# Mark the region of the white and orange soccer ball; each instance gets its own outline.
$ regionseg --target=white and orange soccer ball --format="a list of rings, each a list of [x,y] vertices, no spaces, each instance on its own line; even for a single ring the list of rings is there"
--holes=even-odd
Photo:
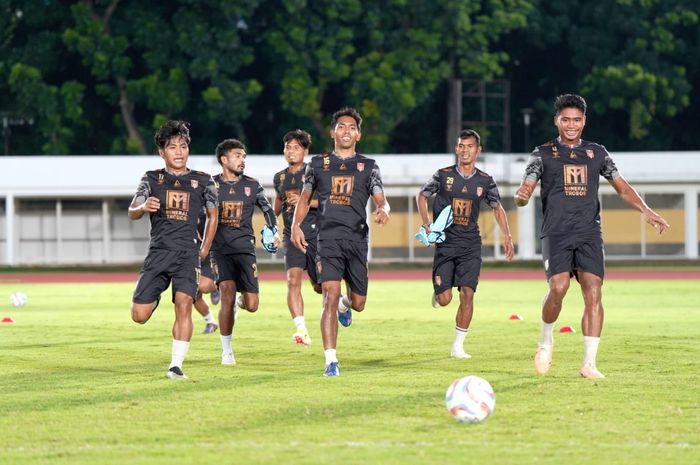
[[[13,307],[22,307],[26,305],[27,301],[27,296],[25,293],[19,292],[15,292],[10,295],[10,302]]]
[[[493,412],[495,407],[496,399],[492,386],[485,380],[477,376],[471,375],[456,380],[451,384],[447,390],[445,398],[447,409],[456,420],[463,423],[478,423],[483,421],[489,417]]]

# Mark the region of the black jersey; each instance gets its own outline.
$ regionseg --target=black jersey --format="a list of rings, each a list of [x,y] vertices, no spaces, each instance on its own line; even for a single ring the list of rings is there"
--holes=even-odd
[[[290,192],[301,194],[304,182],[304,175],[307,165],[305,162],[301,169],[295,173],[291,173],[288,167],[274,175],[273,182],[277,197],[281,200],[284,226],[284,234],[287,238],[291,238],[291,228],[295,206],[287,204],[287,197]],[[313,238],[317,235],[316,219],[317,208],[310,208],[307,215],[301,225],[301,228],[307,241]],[[315,194],[313,198],[318,198]]]
[[[358,154],[345,158],[338,157],[335,153],[314,156],[306,169],[304,180],[304,191],[313,192],[317,195],[319,200],[318,218],[319,239],[344,239],[358,241],[367,241],[369,228],[367,224],[366,208],[370,195],[384,192],[379,168],[375,161]]]
[[[600,234],[600,204],[598,196],[600,175],[609,180],[617,179],[620,175],[613,161],[604,146],[583,140],[573,148],[562,144],[556,139],[536,148],[529,159],[525,174],[525,180],[541,181],[541,198],[544,217],[541,234],[542,238],[551,234]]]
[[[475,241],[480,243],[481,239],[478,223],[481,201],[485,201],[491,208],[497,208],[500,204],[500,196],[496,183],[491,176],[477,168],[469,177],[464,177],[455,164],[441,169],[434,173],[432,177],[421,189],[421,194],[426,197],[436,196],[433,206],[433,215],[434,221],[446,206],[452,206],[453,216],[453,225],[445,230],[446,237],[444,242],[439,245],[442,247],[463,247]]]
[[[203,172],[191,170],[180,176],[173,175],[164,169],[160,169],[146,172],[142,178],[133,199],[143,204],[149,197],[157,197],[160,202],[160,210],[150,213],[151,229],[150,248],[173,250],[196,250],[198,246],[198,239],[197,228],[199,215],[203,208],[217,208],[217,197],[214,182],[209,174]]]
[[[276,219],[271,205],[258,181],[242,174],[236,182],[227,182],[220,173],[213,178],[217,188],[219,199],[219,205],[218,228],[212,246],[213,251],[226,254],[237,253],[255,253],[255,236],[252,226],[252,219],[255,205],[263,212],[267,225],[271,227],[276,225]]]

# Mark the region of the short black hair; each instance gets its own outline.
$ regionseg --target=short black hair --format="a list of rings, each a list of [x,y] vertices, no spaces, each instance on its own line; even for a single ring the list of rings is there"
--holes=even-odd
[[[481,146],[480,136],[475,130],[469,129],[462,129],[459,135],[459,140],[467,139],[472,137],[476,140],[478,145]]]
[[[155,143],[158,149],[163,149],[172,138],[180,136],[186,141],[189,146],[191,140],[189,128],[189,123],[179,120],[169,120],[158,128],[154,136]]]
[[[292,140],[296,140],[300,145],[306,149],[310,148],[312,142],[312,138],[310,134],[305,131],[300,129],[296,129],[285,134],[283,141],[286,145],[286,143]]]
[[[219,164],[221,165],[221,157],[225,155],[230,151],[234,149],[241,149],[247,152],[245,145],[239,140],[234,138],[230,138],[222,141],[218,144],[215,150],[216,157]]]
[[[360,114],[355,108],[349,107],[343,107],[332,115],[331,127],[335,128],[336,125],[339,118],[343,116],[349,116],[355,119],[359,133],[361,130],[362,118]]]
[[[559,114],[563,109],[568,108],[578,108],[585,116],[586,112],[587,106],[586,102],[584,98],[577,94],[563,94],[556,97],[554,105],[555,110],[555,114]]]

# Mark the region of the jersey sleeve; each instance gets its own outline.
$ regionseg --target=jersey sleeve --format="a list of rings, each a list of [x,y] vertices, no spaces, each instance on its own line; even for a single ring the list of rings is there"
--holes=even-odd
[[[484,198],[485,202],[493,209],[496,209],[501,203],[500,198],[500,194],[496,182],[490,177],[490,181],[485,193]]]
[[[280,199],[280,200],[284,200],[283,191],[282,193],[281,184],[281,177],[280,173],[276,173],[273,178],[273,186],[276,193],[276,197]]]
[[[603,163],[600,170],[600,175],[609,181],[619,178],[621,176],[615,164],[607,150],[603,147],[604,156],[605,156]]]
[[[317,184],[316,174],[311,164],[309,163],[306,168],[304,175],[304,179],[303,190],[305,192],[315,192]]]
[[[151,193],[150,185],[148,181],[148,177],[147,174],[144,174],[141,179],[137,187],[136,192],[133,198],[132,202],[137,202],[141,204],[145,203],[148,198],[150,197]]]
[[[266,195],[264,190],[262,186],[258,183],[256,193],[256,197],[255,202],[258,207],[262,212],[265,218],[266,224],[271,228],[276,226],[276,217],[274,214],[274,210]]]
[[[375,162],[370,174],[369,183],[369,188],[372,195],[384,192],[383,184],[379,167]]]
[[[441,184],[440,179],[439,172],[436,171],[432,176],[430,180],[425,183],[420,190],[420,194],[428,198],[436,194],[440,191]]]
[[[214,208],[218,208],[218,193],[216,188],[216,184],[211,176],[209,176],[204,192],[204,204],[205,208],[209,209]]]
[[[537,147],[532,153],[528,161],[527,165],[525,169],[525,174],[522,181],[532,181],[537,182],[541,177],[543,173],[543,163],[541,155]]]

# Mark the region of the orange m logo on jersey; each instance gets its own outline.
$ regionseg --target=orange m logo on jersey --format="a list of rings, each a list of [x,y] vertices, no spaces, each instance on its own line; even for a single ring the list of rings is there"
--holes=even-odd
[[[453,220],[454,224],[463,225],[469,225],[470,216],[472,211],[472,200],[466,199],[457,198],[453,198],[452,204],[453,214]]]

